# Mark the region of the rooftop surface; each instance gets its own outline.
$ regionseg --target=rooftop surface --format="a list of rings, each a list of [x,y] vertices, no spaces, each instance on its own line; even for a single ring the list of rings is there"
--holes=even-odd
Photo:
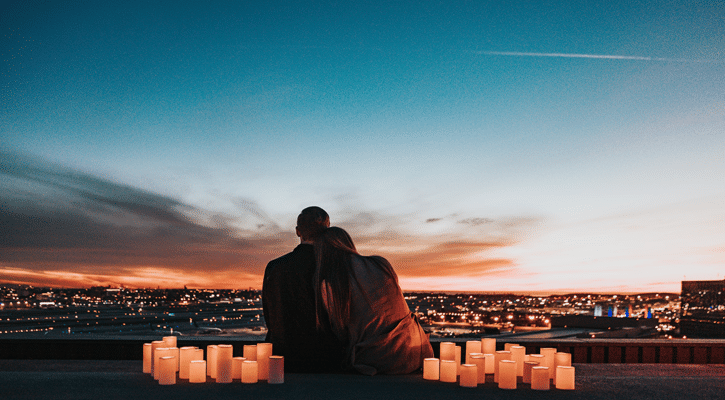
[[[172,386],[161,386],[148,375],[143,373],[141,361],[116,360],[98,361],[68,360],[0,360],[0,398],[5,400],[26,399],[71,399],[75,400],[124,399],[213,399],[217,400],[234,399],[371,399],[394,399],[399,400],[442,399],[615,399],[619,400],[636,399],[695,399],[699,400],[722,399],[725,392],[725,365],[629,364],[576,364],[576,391],[565,391],[553,389],[549,391],[535,391],[520,381],[516,390],[500,390],[490,377],[488,382],[475,388],[463,388],[455,384],[424,380],[421,374],[397,376],[364,376],[352,374],[286,374],[284,384],[274,385],[265,383],[243,384],[236,381],[229,384],[218,384],[211,381],[204,384],[191,384],[183,380]]]

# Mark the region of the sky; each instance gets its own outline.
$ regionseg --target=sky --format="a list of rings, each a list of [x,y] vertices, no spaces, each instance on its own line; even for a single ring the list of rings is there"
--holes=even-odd
[[[0,92],[0,282],[75,287],[106,285],[132,287],[259,288],[266,263],[292,250],[299,242],[293,230],[300,210],[313,204],[325,208],[333,224],[348,230],[361,254],[383,256],[393,264],[403,290],[545,293],[578,292],[680,292],[681,281],[725,279],[725,3],[710,1],[490,1],[33,1],[4,1],[0,6],[2,69]]]

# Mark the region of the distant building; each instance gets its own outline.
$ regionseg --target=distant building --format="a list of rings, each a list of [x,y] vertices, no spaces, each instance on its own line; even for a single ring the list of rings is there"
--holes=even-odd
[[[681,304],[682,315],[680,319],[680,332],[688,337],[711,338],[725,338],[725,280],[720,281],[682,281]]]

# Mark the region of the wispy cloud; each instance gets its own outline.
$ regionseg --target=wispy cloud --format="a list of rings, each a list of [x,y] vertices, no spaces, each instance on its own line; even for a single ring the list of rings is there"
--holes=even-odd
[[[681,58],[671,58],[657,57],[637,56],[615,55],[587,54],[559,53],[518,52],[484,51],[476,51],[475,53],[483,55],[498,56],[529,57],[569,58],[592,59],[621,60],[648,61],[671,62],[694,63],[722,63],[722,60],[691,59]]]

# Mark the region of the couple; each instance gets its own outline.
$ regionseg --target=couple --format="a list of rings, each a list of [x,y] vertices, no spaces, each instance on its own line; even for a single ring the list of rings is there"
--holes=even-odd
[[[405,374],[421,369],[424,358],[433,356],[432,348],[426,335],[405,301],[392,266],[383,257],[359,255],[349,235],[342,228],[330,227],[328,214],[320,207],[307,207],[298,215],[296,231],[301,243],[292,252],[270,262],[265,269],[262,299],[265,318],[268,330],[266,341],[273,343],[274,353],[285,356],[285,371],[290,372],[330,372],[355,371],[368,375],[381,374]]]

